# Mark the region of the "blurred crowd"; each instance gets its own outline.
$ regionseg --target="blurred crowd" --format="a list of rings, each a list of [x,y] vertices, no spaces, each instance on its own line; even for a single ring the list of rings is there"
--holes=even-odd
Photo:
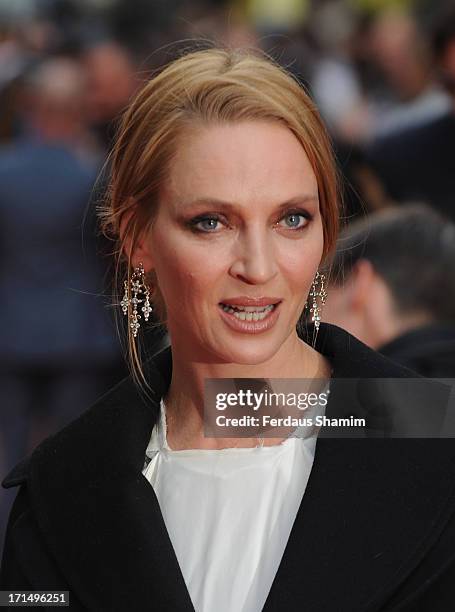
[[[0,348],[0,478],[44,438],[65,425],[126,374],[111,303],[112,244],[98,232],[96,208],[104,193],[108,169],[107,156],[120,115],[133,94],[147,78],[183,50],[213,44],[264,49],[297,77],[316,101],[330,129],[343,178],[343,228],[333,266],[323,320],[340,325],[376,349],[427,376],[455,377],[455,130],[455,1],[403,0],[17,0],[0,0],[0,318],[2,325]],[[3,489],[0,493],[0,552],[10,498]],[[149,351],[157,350],[165,339],[149,334]]]

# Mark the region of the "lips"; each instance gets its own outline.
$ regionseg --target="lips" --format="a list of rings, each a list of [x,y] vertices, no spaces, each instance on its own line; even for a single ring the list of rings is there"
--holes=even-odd
[[[275,305],[282,301],[277,297],[258,297],[240,296],[236,297],[221,299],[220,304],[227,306],[248,307],[252,307],[261,308],[271,305]]]
[[[276,298],[260,298],[252,301],[257,305],[253,306],[235,305],[232,302],[227,304],[219,303],[219,310],[222,320],[233,330],[237,332],[251,334],[258,334],[266,331],[272,328],[275,324],[279,316],[281,300],[271,304]],[[251,300],[242,299],[243,303],[247,303],[251,304]],[[264,306],[257,306],[258,301],[267,304]],[[235,301],[241,301],[237,297]]]

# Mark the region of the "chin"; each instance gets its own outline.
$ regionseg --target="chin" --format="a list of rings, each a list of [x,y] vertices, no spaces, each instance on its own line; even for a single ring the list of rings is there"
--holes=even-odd
[[[254,341],[250,339],[240,339],[237,341],[227,341],[216,351],[226,362],[252,366],[267,362],[277,353],[282,344],[276,340],[268,339],[261,339],[261,341]]]

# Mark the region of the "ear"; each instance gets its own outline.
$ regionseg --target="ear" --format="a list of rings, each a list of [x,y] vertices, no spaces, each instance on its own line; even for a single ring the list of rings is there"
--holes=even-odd
[[[360,259],[354,264],[349,280],[351,305],[354,310],[363,310],[364,306],[371,298],[371,291],[376,278],[377,278],[377,273],[369,260],[365,259]]]
[[[151,271],[154,267],[154,262],[149,243],[147,239],[148,233],[145,228],[140,228],[139,225],[140,220],[134,215],[135,209],[134,205],[123,215],[119,229],[120,237],[123,242],[123,247],[124,253],[127,258],[131,258],[131,263],[133,267],[137,267],[142,262],[146,273]],[[133,239],[136,234],[136,239],[133,245]]]

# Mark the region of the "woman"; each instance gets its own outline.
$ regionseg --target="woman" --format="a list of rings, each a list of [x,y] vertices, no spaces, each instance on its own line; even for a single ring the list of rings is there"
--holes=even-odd
[[[4,487],[21,486],[10,519],[2,570],[1,589],[68,590],[73,610],[246,611],[330,611],[447,610],[454,599],[454,504],[455,449],[450,440],[318,439],[294,437],[204,437],[204,381],[208,378],[331,379],[327,416],[370,409],[337,391],[337,378],[409,378],[414,374],[388,361],[337,327],[318,323],[325,291],[319,271],[335,245],[339,215],[335,168],[327,135],[314,105],[296,82],[270,60],[256,55],[214,50],[191,53],[170,64],[137,95],[124,117],[112,159],[112,184],[103,222],[119,239],[119,252],[126,271],[122,308],[128,317],[130,355],[135,373],[104,396],[78,420],[45,442],[4,480]],[[142,365],[136,344],[152,309],[168,330],[172,345]],[[359,436],[386,436],[387,408],[374,413]],[[307,301],[314,322],[305,328],[298,324]]]

